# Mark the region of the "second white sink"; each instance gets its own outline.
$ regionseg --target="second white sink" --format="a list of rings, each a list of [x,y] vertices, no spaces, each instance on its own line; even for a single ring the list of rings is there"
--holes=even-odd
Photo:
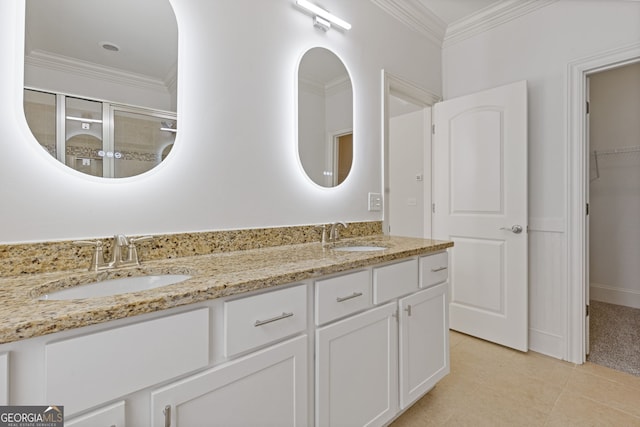
[[[162,274],[158,275],[150,275],[129,277],[106,280],[64,289],[48,293],[39,297],[38,300],[67,300],[98,297],[109,296],[152,289],[181,282],[191,278],[191,276],[182,274]]]

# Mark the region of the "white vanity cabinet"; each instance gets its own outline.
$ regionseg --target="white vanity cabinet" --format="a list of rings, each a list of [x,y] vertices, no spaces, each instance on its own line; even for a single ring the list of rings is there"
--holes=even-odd
[[[126,425],[125,421],[126,417],[125,412],[125,401],[118,401],[116,403],[99,408],[81,416],[69,419],[65,419],[64,423],[65,427],[125,427]]]
[[[303,335],[256,352],[184,379],[152,392],[151,398],[152,414],[152,426],[159,427],[226,426],[224,427],[265,426],[283,427],[290,426],[306,426],[308,419],[307,398],[308,388],[308,370],[307,366],[308,352],[307,336]]]
[[[374,426],[381,425],[393,418],[397,411],[397,384],[395,372],[397,364],[397,325],[395,315],[397,311],[395,303],[389,303],[318,329],[316,333],[316,426]]]
[[[447,254],[443,253],[403,260],[371,268],[372,308],[318,328],[316,332],[316,423],[317,427],[334,426],[378,426],[386,424],[428,391],[449,372]],[[324,296],[324,300],[316,301],[316,310],[323,310],[323,301],[333,303],[337,297]],[[316,293],[330,293],[320,291],[324,281],[316,281]],[[356,286],[349,283],[350,275],[342,277],[345,286]],[[344,290],[337,287],[330,290],[337,295]]]
[[[13,342],[0,346],[0,404],[25,405],[63,405],[67,426],[151,426],[155,427],[230,426],[381,426],[389,423],[449,373],[447,252],[430,255],[405,257],[387,263],[365,266],[314,279],[201,302],[186,306]]]
[[[399,300],[400,332],[399,341],[400,409],[405,409],[433,387],[441,379],[449,373],[448,307],[447,282],[435,286],[403,298]]]
[[[11,354],[7,352],[5,353],[0,353],[0,405],[9,405],[9,354]]]
[[[209,362],[209,309],[201,308],[195,310],[57,341],[46,343],[44,352],[45,372],[45,397],[47,402],[61,402],[65,409],[65,417],[98,405],[206,366]]]
[[[170,425],[179,427],[204,426],[307,426],[309,416],[308,406],[309,380],[308,356],[309,348],[307,335],[308,301],[307,293],[308,285],[304,284],[246,297],[232,299],[223,303],[224,322],[223,343],[225,356],[244,355],[151,392],[152,426],[162,427]],[[283,342],[286,338],[297,334],[298,336]]]

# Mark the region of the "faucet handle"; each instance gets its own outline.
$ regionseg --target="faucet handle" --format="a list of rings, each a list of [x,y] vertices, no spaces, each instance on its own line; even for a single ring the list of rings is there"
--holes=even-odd
[[[135,238],[128,238],[128,249],[127,258],[126,262],[131,264],[138,265],[140,264],[136,243],[151,240],[154,238],[151,236],[143,236]]]
[[[87,246],[94,247],[95,249],[92,255],[92,259],[89,267],[89,271],[97,271],[104,267],[105,265],[103,250],[103,243],[101,240],[93,241],[89,241],[81,240],[79,241],[74,241],[73,244],[80,246]]]
[[[140,236],[142,237],[129,238],[129,244],[135,244],[140,242],[152,240],[153,238],[153,236]]]
[[[315,228],[317,228],[321,229],[321,242],[323,247],[326,246],[327,242],[327,226],[326,224],[322,224],[320,225],[316,225]]]

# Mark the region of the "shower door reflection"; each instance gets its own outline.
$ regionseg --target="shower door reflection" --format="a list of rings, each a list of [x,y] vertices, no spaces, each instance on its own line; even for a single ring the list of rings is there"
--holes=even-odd
[[[175,140],[177,130],[175,117],[167,115],[146,113],[139,110],[129,109],[121,107],[112,107],[114,152],[116,153],[113,177],[120,178],[134,176],[150,170],[162,162],[171,149]]]
[[[106,102],[77,98],[61,94],[55,94],[25,89],[24,103],[25,115],[31,131],[43,148],[62,163],[80,172],[93,176],[109,178],[121,178],[135,176],[148,171],[161,163],[171,150],[176,137],[177,129],[176,114],[172,113],[113,104]]]

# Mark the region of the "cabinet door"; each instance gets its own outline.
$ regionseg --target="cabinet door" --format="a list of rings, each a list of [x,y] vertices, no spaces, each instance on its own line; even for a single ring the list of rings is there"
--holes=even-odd
[[[156,427],[165,427],[165,416],[170,417],[170,426],[175,427],[212,426],[263,426],[267,427],[306,426],[308,422],[307,398],[308,394],[307,336],[305,335],[259,351],[184,379],[152,392],[152,425]]]
[[[0,405],[9,405],[9,353],[0,353]]]
[[[404,298],[399,301],[400,315],[400,409],[406,408],[430,389],[449,372],[448,311],[447,284],[446,282]]]
[[[382,425],[393,417],[397,411],[397,324],[395,316],[398,307],[393,302],[316,330],[316,423],[317,427],[332,426],[375,426]]]
[[[116,403],[93,411],[85,415],[68,420],[64,422],[65,427],[125,427],[125,401],[120,401]]]

